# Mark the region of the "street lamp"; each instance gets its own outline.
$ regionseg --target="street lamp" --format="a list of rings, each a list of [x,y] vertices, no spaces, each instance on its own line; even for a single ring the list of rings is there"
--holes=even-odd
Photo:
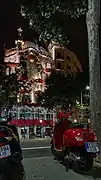
[[[79,105],[81,103],[77,100],[76,99],[76,104]]]
[[[91,88],[88,86],[87,85],[85,89],[88,90]]]
[[[83,91],[88,90],[91,88],[88,86],[86,86],[86,88],[82,90],[81,91],[81,106],[83,109]]]
[[[40,133],[41,137],[42,137],[42,120],[39,120],[40,124],[40,131],[41,135]]]
[[[88,86],[86,86],[85,89],[81,90],[81,110],[83,109],[83,93],[85,90],[89,90],[91,88]],[[83,118],[83,111],[81,111],[81,116],[82,120]]]

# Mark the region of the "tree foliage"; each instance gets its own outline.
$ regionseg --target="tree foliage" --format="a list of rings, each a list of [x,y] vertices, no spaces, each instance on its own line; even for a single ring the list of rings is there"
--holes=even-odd
[[[86,89],[85,88],[89,83],[89,76],[88,69],[84,69],[84,71],[83,73],[79,72],[78,73],[74,78],[71,73],[69,77],[68,75],[67,77],[60,73],[56,71],[53,71],[49,77],[47,77],[46,82],[47,90],[46,88],[45,92],[38,95],[37,102],[38,103],[42,105],[50,108],[57,107],[68,107],[69,104],[75,105],[76,101],[76,100],[80,100],[80,94],[82,89]]]
[[[68,16],[72,18],[78,18],[79,16],[84,14],[87,10],[87,0],[47,0],[34,0],[30,2],[32,3],[26,4],[25,3],[22,9],[22,14],[25,19],[29,20],[29,23],[32,29],[37,31],[40,36],[40,39],[44,39],[45,41],[50,40],[50,39],[63,44],[67,44],[68,40],[68,37],[65,36],[63,27],[64,19],[67,19],[68,17]]]
[[[19,77],[19,73],[17,69],[16,73],[7,75],[6,76],[5,69],[6,68],[2,68],[0,72],[1,76],[0,77],[0,106],[4,105],[5,106],[12,106],[12,105],[17,103],[17,96],[20,92],[21,94],[22,95],[24,95],[23,91],[22,94],[21,91],[21,89],[24,89],[24,93],[25,91],[29,91],[31,89],[30,85],[31,84],[26,82],[25,84],[24,80],[20,80]],[[25,94],[25,99],[26,97],[26,92]]]
[[[50,108],[57,107],[68,107],[68,105],[72,103],[73,104],[75,104],[76,100],[75,97],[76,99],[77,94],[76,90],[77,90],[74,82],[76,81],[72,76],[68,76],[68,78],[64,76],[65,75],[58,72],[54,71],[53,71],[49,77],[47,77],[46,82],[47,89],[46,89],[44,93],[38,95],[37,102],[38,103],[42,105]]]
[[[5,70],[0,77],[0,105],[7,105],[7,106],[11,104],[12,104],[17,101],[17,93],[19,89],[19,82],[17,80],[17,74],[5,75]]]

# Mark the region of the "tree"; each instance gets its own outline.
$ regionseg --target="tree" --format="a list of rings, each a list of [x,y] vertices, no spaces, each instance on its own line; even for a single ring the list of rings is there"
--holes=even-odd
[[[93,123],[94,128],[97,134],[98,140],[100,144],[100,149],[101,147],[101,77],[100,60],[100,45],[99,47],[100,41],[100,36],[99,38],[100,32],[100,0],[88,0],[88,6],[87,19],[86,17],[87,22],[88,36],[89,54],[89,69],[90,87],[90,97],[91,115],[91,119]]]
[[[6,67],[4,67],[6,66],[2,67],[2,69],[0,69],[1,70],[0,73],[1,74],[0,79],[0,107],[3,106],[5,106],[9,108],[13,105],[17,103],[18,97],[19,92],[22,97],[23,100],[25,97],[25,102],[27,97],[29,97],[26,94],[27,92],[31,90],[31,84],[26,82],[23,80],[19,79],[19,73],[17,69],[15,74],[12,74],[6,75],[5,70]]]
[[[80,80],[78,85],[77,81],[78,83],[78,78],[82,76],[82,74],[83,73],[79,72],[79,77],[78,74],[74,77],[75,76],[65,76],[65,74],[61,74],[61,71],[60,73],[54,70],[48,78],[47,76],[46,82],[46,86],[47,88],[44,93],[39,94],[37,99],[37,103],[41,104],[42,105],[51,108],[57,107],[66,108],[70,105],[69,104],[75,105],[77,99],[79,95],[83,84],[81,82],[82,82],[82,78],[81,77],[81,81]],[[85,84],[87,84],[86,82]]]
[[[46,84],[47,88],[45,92],[39,95],[37,101],[38,102],[47,107],[52,108],[54,107],[68,105],[69,103],[69,101],[67,89],[70,89],[66,87],[70,86],[68,85],[70,84],[68,79],[62,74],[60,73],[55,72],[57,71],[53,71],[50,76],[46,79]]]
[[[69,39],[66,36],[64,32],[64,29],[65,19],[67,19],[69,15],[69,17],[76,18],[84,14],[87,10],[87,0],[63,0],[51,0],[53,1],[47,0],[37,0],[39,1],[34,0],[30,2],[32,3],[26,3],[28,4],[23,3],[24,7],[23,5],[22,12],[23,18],[29,20],[30,27],[38,32],[40,41],[41,40],[43,40],[46,42],[50,40],[54,40],[56,42],[67,45],[69,43],[67,43]]]
[[[0,74],[0,108],[2,105],[6,106],[10,106],[15,103],[17,102],[17,93],[19,89],[19,82],[17,80],[17,74],[15,74],[5,75],[5,68],[2,68],[0,72],[1,76]]]

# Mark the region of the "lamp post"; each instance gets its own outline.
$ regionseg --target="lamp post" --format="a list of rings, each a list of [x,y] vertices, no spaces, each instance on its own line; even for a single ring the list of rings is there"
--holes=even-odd
[[[41,119],[39,120],[40,124],[40,132],[41,134],[40,134],[42,138],[42,121]]]
[[[81,91],[81,106],[83,109],[83,93],[85,90],[89,90],[91,88],[88,86],[86,86],[86,88],[82,90]]]
[[[86,86],[85,89],[81,90],[81,100],[80,98],[81,104],[81,118],[83,121],[83,93],[85,90],[89,90],[91,88],[88,86]]]

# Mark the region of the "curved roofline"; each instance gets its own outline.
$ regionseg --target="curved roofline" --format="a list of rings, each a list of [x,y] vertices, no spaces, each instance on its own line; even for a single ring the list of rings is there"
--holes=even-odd
[[[31,48],[37,53],[41,56],[43,56],[47,58],[52,59],[52,58],[49,52],[45,50],[41,45],[41,47],[37,44],[39,48],[39,51],[34,47],[30,44],[29,43],[28,47],[24,47],[23,45],[23,49],[18,51],[16,48],[6,49],[5,52],[5,58],[8,57],[12,56],[18,52],[16,51],[21,52],[26,51],[26,50]],[[25,44],[29,42],[30,43],[32,43],[36,45],[34,42],[30,41],[25,41],[24,40]],[[44,53],[45,52],[47,55],[45,55],[45,54],[41,52],[41,50],[42,48]],[[11,52],[14,51],[16,52]]]

